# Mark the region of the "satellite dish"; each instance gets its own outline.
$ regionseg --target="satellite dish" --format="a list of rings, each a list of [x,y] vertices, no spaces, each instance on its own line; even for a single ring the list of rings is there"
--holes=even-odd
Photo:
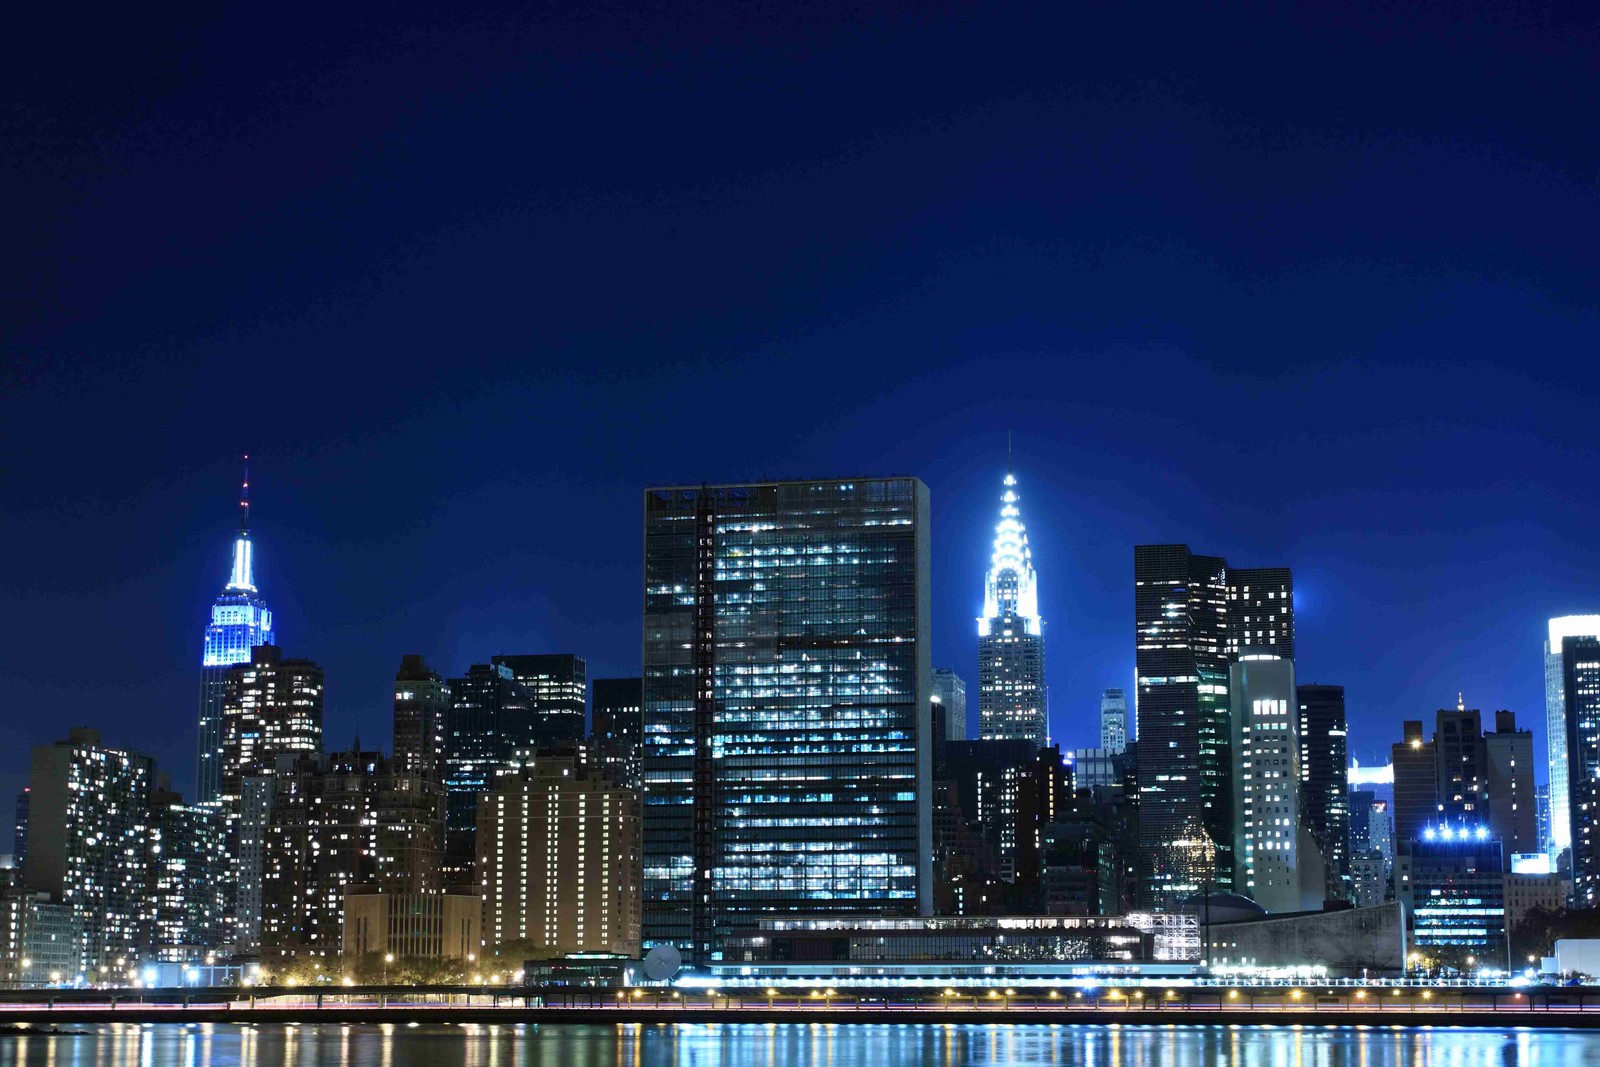
[[[669,945],[652,947],[644,957],[643,966],[644,974],[650,981],[666,981],[675,976],[682,964],[681,954],[677,948]]]

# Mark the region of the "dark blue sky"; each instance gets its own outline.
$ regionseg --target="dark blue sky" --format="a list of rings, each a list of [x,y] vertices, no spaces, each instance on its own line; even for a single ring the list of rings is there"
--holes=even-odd
[[[1600,607],[1596,554],[1597,266],[1597,22],[1593,6],[1463,5],[941,6],[887,13],[825,5],[561,5],[409,10],[130,8],[15,25],[8,37],[1,174],[7,254],[0,263],[0,789],[21,786],[29,747],[93,723],[112,741],[153,751],[184,788],[192,783],[199,637],[225,570],[238,452],[253,452],[263,591],[277,609],[286,649],[327,667],[329,740],[388,739],[388,685],[402,652],[417,651],[452,673],[497,651],[579,650],[599,676],[638,671],[641,488],[659,482],[914,472],[934,491],[937,658],[975,677],[974,631],[1008,428],[1015,430],[1024,509],[1041,573],[1055,734],[1088,744],[1099,689],[1132,680],[1132,544],[1179,539],[1243,565],[1290,564],[1299,583],[1301,678],[1347,685],[1356,755],[1376,759],[1407,718],[1454,700],[1541,719],[1541,619]]]

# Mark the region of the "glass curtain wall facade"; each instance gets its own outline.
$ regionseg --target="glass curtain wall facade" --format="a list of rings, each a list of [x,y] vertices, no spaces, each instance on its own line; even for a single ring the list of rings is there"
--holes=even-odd
[[[570,654],[536,654],[532,655],[498,655],[491,658],[492,664],[510,669],[515,680],[524,687],[532,703],[534,737],[540,746],[565,746],[582,742],[585,736],[588,685],[586,661],[581,657]]]
[[[1571,833],[1573,901],[1574,908],[1590,908],[1600,905],[1600,828],[1595,824],[1600,811],[1600,640],[1586,635],[1562,639],[1564,723],[1568,769],[1568,805]]]
[[[1555,858],[1572,845],[1572,826],[1569,808],[1570,794],[1568,775],[1569,765],[1567,746],[1567,705],[1565,697],[1562,643],[1565,638],[1584,636],[1600,638],[1600,615],[1581,615],[1553,618],[1548,621],[1548,634],[1544,649],[1549,799],[1549,852]]]
[[[1308,684],[1298,687],[1302,814],[1326,864],[1329,900],[1350,898],[1349,859],[1351,832],[1349,797],[1346,711],[1344,686]]]
[[[202,805],[217,806],[222,791],[226,676],[229,668],[250,662],[252,648],[276,641],[272,612],[259,594],[254,580],[253,547],[248,528],[248,476],[241,497],[241,527],[234,542],[229,580],[212,607],[203,645],[196,799]]]
[[[1136,663],[1139,806],[1139,896],[1140,906],[1170,912],[1196,892],[1232,890],[1234,865],[1226,613],[1228,587],[1226,562],[1220,557],[1195,555],[1182,544],[1135,546]]]
[[[719,937],[763,912],[915,915],[929,912],[931,728],[928,490],[918,479],[892,478],[651,489],[645,493],[644,688],[644,946],[677,945],[695,965],[717,958]]]
[[[986,576],[984,614],[978,621],[979,649],[979,729],[982,740],[1025,739],[1041,747],[1047,743],[1048,731],[1041,620],[1038,608],[1037,576],[1032,564],[1026,531],[1021,520],[1014,474],[1005,475],[1000,521],[997,526],[990,568]]]

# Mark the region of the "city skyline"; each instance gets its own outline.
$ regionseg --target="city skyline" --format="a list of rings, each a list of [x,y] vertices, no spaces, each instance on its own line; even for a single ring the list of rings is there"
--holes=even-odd
[[[1466,696],[1487,714],[1503,706],[1536,731],[1546,620],[1600,610],[1600,576],[1591,563],[1597,369],[1595,148],[1560,105],[1593,96],[1595,27],[1587,10],[1302,7],[1164,11],[1157,25],[1130,7],[682,11],[629,8],[324,12],[314,37],[234,11],[145,13],[86,43],[58,10],[29,10],[27,40],[79,43],[70,60],[48,44],[15,58],[27,104],[10,116],[11,202],[19,203],[0,334],[0,648],[0,739],[16,750],[53,740],[44,723],[101,723],[109,741],[148,750],[192,796],[198,641],[228,564],[235,522],[226,505],[244,451],[258,477],[253,570],[287,650],[326,668],[329,737],[381,736],[399,656],[419,653],[447,678],[502,652],[585,655],[593,677],[638,673],[639,486],[886,473],[920,476],[933,494],[933,659],[977,686],[974,620],[1006,435],[1013,431],[1048,646],[1051,734],[1087,746],[1098,692],[1132,686],[1128,546],[1175,542],[1295,568],[1302,681],[1346,686],[1352,756],[1375,764],[1400,723]],[[4,796],[24,784],[16,765],[0,768]]]

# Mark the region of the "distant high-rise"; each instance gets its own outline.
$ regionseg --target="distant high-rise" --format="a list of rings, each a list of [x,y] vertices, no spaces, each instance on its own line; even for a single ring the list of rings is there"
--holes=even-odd
[[[1487,821],[1489,804],[1487,755],[1483,742],[1482,717],[1479,709],[1467,709],[1459,698],[1457,708],[1437,710],[1434,743],[1438,821],[1452,825],[1477,825]]]
[[[1232,658],[1248,651],[1267,652],[1292,661],[1295,656],[1295,628],[1292,573],[1290,568],[1227,568],[1228,601],[1226,617],[1227,651]]]
[[[1544,649],[1548,774],[1550,805],[1549,835],[1551,856],[1557,856],[1572,845],[1572,831],[1569,798],[1567,739],[1567,704],[1565,699],[1562,642],[1567,637],[1586,636],[1600,638],[1600,615],[1576,615],[1550,619]]]
[[[1015,475],[1008,470],[1005,476],[1000,516],[985,584],[984,613],[978,621],[979,647],[979,731],[983,740],[1024,739],[1043,747],[1048,735],[1042,626],[1038,605],[1037,577],[1019,507]]]
[[[642,711],[643,691],[642,678],[594,679],[591,739],[600,765],[612,782],[629,789],[638,790],[642,787]]]
[[[154,769],[150,757],[104,746],[97,730],[73,727],[67,740],[35,748],[32,753],[29,849],[22,879],[25,887],[71,905],[83,936],[81,974],[97,974],[101,965],[122,967],[140,959],[145,946],[145,913],[148,872],[147,834]]]
[[[935,714],[942,714],[944,718],[944,736],[947,741],[966,741],[968,733],[966,685],[952,668],[935,668],[932,675],[933,699],[936,705]]]
[[[307,659],[284,658],[280,646],[261,643],[250,650],[246,661],[226,669],[223,681],[223,737],[219,802],[231,820],[239,818],[244,778],[273,775],[278,756],[321,752],[322,748],[324,678],[321,667]]]
[[[1564,636],[1560,643],[1562,662],[1562,694],[1565,707],[1564,721],[1574,906],[1587,909],[1600,905],[1600,640],[1592,636]]]
[[[1144,907],[1173,912],[1189,896],[1207,890],[1231,890],[1234,870],[1226,612],[1228,594],[1227,567],[1222,557],[1194,555],[1186,545],[1145,545],[1135,547],[1134,569],[1135,589],[1139,811],[1139,903]]]
[[[904,476],[649,489],[644,495],[644,946],[678,945],[692,963],[706,962],[725,931],[764,913],[914,916],[931,910],[931,715],[929,501],[925,484]]]
[[[588,684],[586,661],[581,657],[570,654],[530,654],[526,655],[496,655],[491,658],[491,664],[509,668],[517,682],[523,686],[532,702],[534,743],[546,747],[579,745],[585,737]]]
[[[240,528],[234,540],[230,573],[225,587],[212,606],[204,641],[200,703],[196,801],[210,807],[219,804],[224,773],[225,718],[224,703],[226,674],[230,667],[250,662],[252,648],[276,641],[273,615],[257,591],[253,561],[253,546],[249,530],[249,480],[246,472],[240,496]]]
[[[421,655],[406,654],[395,679],[393,713],[393,756],[398,769],[410,773],[443,777],[447,723],[452,692],[439,673],[427,666]]]
[[[1538,851],[1537,805],[1534,782],[1532,733],[1517,729],[1514,712],[1499,709],[1495,714],[1495,731],[1483,735],[1487,769],[1488,821],[1491,835],[1502,839],[1508,865],[1512,856]]]
[[[1234,757],[1233,793],[1234,835],[1232,853],[1235,866],[1232,882],[1235,891],[1254,900],[1269,912],[1290,912],[1319,908],[1325,898],[1327,877],[1323,859],[1306,822],[1302,804],[1301,739],[1293,661],[1270,653],[1246,653],[1229,666],[1231,747]]]
[[[1127,700],[1124,690],[1120,688],[1108,688],[1103,691],[1100,706],[1100,748],[1114,754],[1121,754],[1126,750],[1128,739],[1128,727],[1129,721]]]
[[[487,790],[496,770],[509,765],[519,752],[528,752],[538,746],[533,699],[508,666],[493,664],[473,664],[465,676],[448,682],[452,701],[446,727],[444,787],[446,792],[446,881],[454,887],[466,887],[474,883],[472,871],[479,796]]]
[[[1392,745],[1393,786],[1394,804],[1392,826],[1395,843],[1404,843],[1421,835],[1425,827],[1436,822],[1438,817],[1438,779],[1433,741],[1424,739],[1422,720],[1404,720],[1402,742]]]
[[[1328,873],[1328,899],[1348,899],[1350,895],[1348,855],[1351,846],[1346,715],[1344,686],[1307,684],[1298,686],[1302,816],[1322,855]]]
[[[30,794],[29,788],[25,787],[17,796],[15,815],[13,861],[18,869],[22,868],[25,862],[27,850]]]

